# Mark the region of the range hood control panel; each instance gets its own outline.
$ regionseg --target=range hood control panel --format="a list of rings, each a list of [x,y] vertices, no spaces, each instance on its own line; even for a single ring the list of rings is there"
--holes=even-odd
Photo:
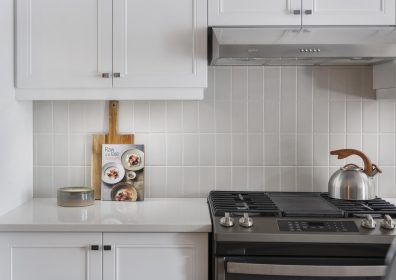
[[[354,221],[315,221],[287,220],[278,220],[278,226],[280,231],[295,232],[359,232],[359,231]]]

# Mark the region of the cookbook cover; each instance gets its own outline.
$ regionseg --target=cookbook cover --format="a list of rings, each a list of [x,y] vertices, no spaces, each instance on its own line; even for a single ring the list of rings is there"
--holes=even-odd
[[[102,144],[102,169],[101,200],[121,201],[140,201],[144,200],[144,166],[145,162],[144,157],[144,145],[122,144]]]

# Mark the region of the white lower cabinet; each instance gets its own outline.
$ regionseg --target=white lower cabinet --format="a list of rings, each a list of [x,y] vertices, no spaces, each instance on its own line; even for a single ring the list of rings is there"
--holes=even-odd
[[[32,233],[28,232],[18,233],[0,233],[0,279],[9,280],[84,280],[113,280],[142,279],[203,280],[208,278],[208,240],[207,233],[56,233]]]

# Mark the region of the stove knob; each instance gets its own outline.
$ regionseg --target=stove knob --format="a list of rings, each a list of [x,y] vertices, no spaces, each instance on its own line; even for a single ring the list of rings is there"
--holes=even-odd
[[[227,212],[225,212],[225,216],[220,219],[220,224],[225,227],[233,227],[234,225],[234,219],[229,216],[231,215]]]
[[[383,221],[382,219],[380,226],[381,224],[381,227],[385,229],[392,230],[395,228],[395,223],[389,215],[385,215]]]
[[[369,229],[375,229],[376,225],[376,223],[372,216],[370,215],[366,215],[366,218],[362,220],[361,225],[363,227]]]
[[[239,225],[246,228],[249,228],[253,226],[253,219],[249,217],[248,213],[244,213],[244,216],[239,219]]]

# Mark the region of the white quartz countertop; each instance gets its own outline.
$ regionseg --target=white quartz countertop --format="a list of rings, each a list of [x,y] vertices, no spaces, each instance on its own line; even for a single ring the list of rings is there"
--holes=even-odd
[[[31,200],[0,217],[0,231],[56,231],[95,232],[211,232],[211,221],[208,206],[205,199],[197,198],[172,198],[150,199],[134,203],[128,202],[96,201],[94,205],[87,207],[61,207],[57,206],[56,199],[46,198],[37,198]]]

